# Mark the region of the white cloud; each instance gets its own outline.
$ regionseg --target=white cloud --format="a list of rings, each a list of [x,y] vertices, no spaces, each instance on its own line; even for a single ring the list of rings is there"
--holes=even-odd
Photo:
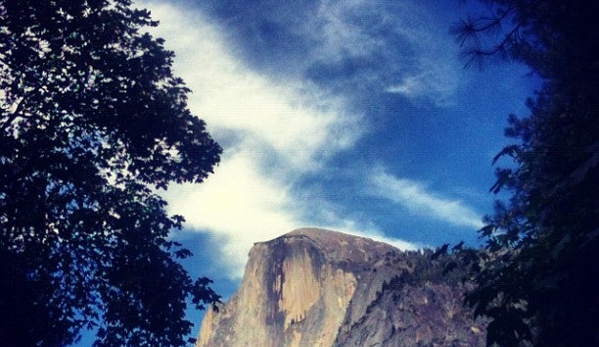
[[[242,274],[249,250],[255,242],[268,240],[301,226],[314,225],[317,220],[306,220],[305,216],[316,215],[305,210],[321,211],[327,204],[305,204],[296,200],[294,183],[304,174],[312,172],[325,163],[329,156],[350,147],[365,129],[359,117],[344,111],[343,100],[325,94],[314,85],[286,80],[274,80],[250,70],[223,44],[228,41],[217,27],[195,10],[177,8],[171,4],[153,2],[142,5],[151,9],[154,18],[162,23],[152,33],[166,39],[166,47],[176,52],[175,73],[183,77],[193,92],[189,100],[189,108],[207,122],[208,129],[217,141],[228,144],[219,167],[203,184],[173,186],[165,195],[169,203],[170,212],[185,216],[187,227],[218,236],[223,241],[222,260],[232,277],[239,278]],[[326,220],[322,226],[363,235],[366,225],[334,215]],[[406,249],[414,248],[409,243],[396,240],[389,240]],[[383,237],[377,231],[374,236]]]
[[[378,6],[371,1],[357,0],[359,1],[323,1],[320,3],[317,11],[303,27],[304,34],[313,37],[318,44],[311,54],[315,55],[311,58],[317,60],[338,61],[347,56],[357,57],[370,55],[374,51],[381,48],[381,41],[369,34],[364,26],[354,20],[350,20],[351,14],[355,12],[364,12],[368,11],[371,6]]]
[[[365,59],[388,54],[387,66],[383,69],[388,75],[377,77],[387,81],[390,73],[400,79],[385,88],[385,92],[402,94],[411,99],[428,99],[440,106],[451,105],[459,83],[458,73],[461,69],[455,44],[448,36],[445,29],[441,32],[435,31],[437,26],[422,25],[422,23],[433,23],[437,21],[418,2],[396,2],[392,4],[366,0],[342,1],[326,1],[321,2],[317,12],[303,26],[304,34],[312,37],[317,44],[311,52],[310,62],[338,62],[347,57]],[[388,28],[386,35],[394,35],[406,45],[406,50],[411,53],[403,55],[398,52],[397,42],[389,43],[389,37],[381,37],[371,26],[359,21],[369,16],[376,19],[375,26],[384,26]],[[376,78],[372,76],[362,76],[359,78]]]
[[[452,105],[452,99],[457,87],[457,73],[453,70],[446,67],[432,65],[433,61],[427,61],[429,58],[422,57],[423,61],[421,63],[424,71],[418,74],[413,74],[404,78],[400,83],[391,86],[387,88],[386,92],[401,94],[412,100],[426,98],[432,101],[439,106],[447,106]]]
[[[185,216],[187,226],[215,234],[224,238],[223,253],[225,261],[233,277],[241,276],[248,252],[254,242],[268,240],[302,225],[293,212],[293,200],[283,182],[275,180],[260,173],[259,161],[253,160],[251,155],[241,152],[228,157],[204,183],[199,185],[184,185],[172,188],[168,194],[171,212]]]
[[[479,214],[459,200],[455,200],[439,197],[429,192],[419,183],[415,181],[403,178],[399,178],[389,174],[381,169],[377,169],[370,179],[372,186],[372,194],[385,198],[398,204],[414,213],[428,216],[451,224],[460,227],[466,227],[475,229],[479,229],[484,225]]]
[[[300,196],[298,182],[307,174],[313,175],[327,165],[330,157],[350,148],[367,130],[361,116],[348,112],[343,97],[335,97],[292,74],[288,78],[267,76],[250,69],[236,54],[231,40],[219,27],[195,9],[178,7],[171,2],[142,2],[141,6],[150,8],[154,18],[160,20],[160,26],[152,31],[154,35],[165,38],[167,48],[175,51],[174,69],[176,74],[182,77],[193,91],[189,99],[189,109],[207,122],[209,132],[221,143],[226,145],[221,164],[207,181],[199,185],[184,185],[172,187],[165,195],[169,203],[170,213],[183,214],[190,229],[210,233],[222,241],[222,262],[232,277],[239,278],[242,274],[249,250],[255,242],[268,240],[301,226],[316,226],[368,237],[394,245],[402,249],[415,249],[423,246],[388,237],[371,222],[365,218],[352,219],[337,213],[334,205],[321,196],[307,204]],[[482,226],[478,215],[461,202],[441,198],[429,192],[416,182],[391,176],[380,170],[371,179],[373,192],[418,214],[426,215],[455,225],[476,228]],[[353,27],[345,17],[351,6],[365,6],[370,2],[358,1],[346,6],[341,2],[330,3],[333,7],[321,10],[318,20],[324,23],[322,45],[329,49],[319,57],[313,56],[309,59],[337,59],[351,47],[353,55],[366,54],[382,47],[358,27]],[[441,68],[424,74],[407,76],[405,80],[387,90],[417,97],[433,89],[432,95],[450,96],[453,87],[434,80],[449,73]],[[429,64],[428,58],[421,58],[421,66]],[[315,191],[308,194],[317,196],[320,192]]]
[[[357,125],[360,120],[356,115],[344,113],[343,100],[326,94],[315,86],[302,82],[282,79],[278,80],[256,73],[245,66],[224,43],[231,41],[220,30],[197,10],[183,9],[167,3],[145,5],[151,8],[153,16],[161,21],[160,26],[155,30],[156,34],[166,39],[167,47],[177,53],[174,65],[176,73],[182,76],[193,92],[189,100],[191,109],[208,123],[209,130],[217,140],[223,140],[233,132],[243,140],[236,144],[245,146],[244,141],[251,141],[253,145],[269,146],[268,151],[276,151],[279,159],[287,159],[285,164],[305,168],[313,167],[323,156],[323,149],[333,152],[349,147],[362,131]]]

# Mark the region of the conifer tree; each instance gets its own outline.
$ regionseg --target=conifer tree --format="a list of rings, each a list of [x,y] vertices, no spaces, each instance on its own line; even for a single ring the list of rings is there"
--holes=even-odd
[[[453,30],[470,65],[482,66],[490,61],[514,61],[528,65],[534,75],[542,79],[543,85],[528,101],[530,114],[524,117],[510,116],[506,135],[515,139],[515,143],[503,149],[495,159],[510,157],[515,164],[497,168],[497,181],[491,190],[496,193],[506,191],[510,196],[509,201],[497,201],[494,215],[488,217],[480,234],[487,240],[486,249],[491,256],[478,276],[478,288],[468,296],[467,302],[476,307],[476,313],[493,318],[488,328],[488,345],[495,343],[505,347],[526,345],[558,347],[599,345],[599,298],[597,294],[596,277],[599,272],[599,118],[599,31],[596,27],[599,16],[599,2],[580,0],[485,0],[486,12],[462,21]]]

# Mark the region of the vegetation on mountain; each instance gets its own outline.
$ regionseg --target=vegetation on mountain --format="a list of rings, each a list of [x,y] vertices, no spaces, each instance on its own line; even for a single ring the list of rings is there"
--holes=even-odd
[[[506,135],[516,140],[513,144],[503,149],[494,160],[509,157],[512,162],[496,169],[497,182],[491,189],[494,193],[508,192],[509,200],[496,202],[494,214],[486,219],[487,225],[481,229],[481,236],[486,240],[484,265],[476,280],[479,286],[467,296],[467,303],[476,307],[476,314],[493,318],[488,327],[488,345],[496,343],[500,346],[599,346],[599,300],[595,281],[599,268],[599,141],[599,33],[596,28],[599,17],[599,2],[584,0],[482,0],[487,11],[462,21],[453,30],[467,57],[467,64],[482,66],[494,59],[513,61],[529,66],[532,73],[543,81],[542,87],[528,101],[530,114],[524,117],[510,116]]]
[[[372,271],[383,272],[387,275],[391,275],[376,292],[376,296],[368,304],[363,315],[352,324],[346,319],[333,346],[337,347],[356,346],[389,346],[398,347],[469,346],[476,347],[485,345],[485,334],[486,318],[474,319],[473,310],[463,305],[464,294],[473,288],[471,263],[463,256],[469,252],[478,253],[471,248],[455,254],[448,254],[447,249],[440,248],[435,252],[429,249],[418,251],[393,251],[384,255],[384,262],[378,262]],[[362,298],[354,296],[352,303]]]
[[[63,346],[76,342],[82,328],[97,330],[97,346],[184,346],[192,324],[185,319],[186,300],[191,299],[199,308],[218,299],[206,278],[193,279],[178,261],[192,254],[169,238],[169,232],[182,227],[183,217],[167,215],[166,203],[156,192],[174,182],[202,182],[218,162],[221,149],[206,131],[204,122],[190,113],[186,103],[188,91],[181,79],[172,75],[173,53],[163,48],[163,41],[145,33],[145,28],[157,25],[146,10],[133,9],[129,0],[98,0],[10,1],[0,0],[0,313],[0,340],[3,346]]]

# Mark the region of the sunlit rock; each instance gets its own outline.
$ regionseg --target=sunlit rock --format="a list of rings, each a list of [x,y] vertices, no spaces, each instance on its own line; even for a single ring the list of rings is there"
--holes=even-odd
[[[368,239],[320,229],[298,229],[271,241],[255,244],[251,251],[241,286],[229,302],[220,306],[218,311],[209,311],[205,316],[197,343],[198,347],[236,347],[241,346],[274,347],[390,346],[483,346],[485,341],[484,324],[472,319],[472,314],[461,306],[465,285],[453,277],[441,276],[440,264],[434,263],[426,252],[403,252],[390,245]]]

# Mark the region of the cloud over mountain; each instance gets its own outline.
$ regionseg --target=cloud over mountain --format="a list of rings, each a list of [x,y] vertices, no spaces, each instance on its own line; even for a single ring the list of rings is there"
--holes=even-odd
[[[172,213],[185,215],[187,230],[211,235],[220,242],[219,251],[229,276],[240,277],[250,245],[300,226],[318,226],[377,238],[409,248],[460,241],[477,242],[475,230],[481,226],[480,217],[491,204],[492,196],[485,195],[493,176],[488,164],[502,145],[503,115],[514,111],[513,102],[527,89],[521,86],[521,77],[498,70],[486,73],[486,84],[472,78],[473,73],[463,71],[457,55],[458,49],[447,32],[457,5],[447,3],[372,1],[306,0],[284,3],[272,0],[245,2],[229,0],[147,0],[138,4],[149,8],[160,24],[152,33],[166,39],[166,47],[175,51],[174,69],[190,87],[189,105],[192,112],[207,122],[208,130],[225,149],[221,164],[204,184],[175,186],[166,193]]]

